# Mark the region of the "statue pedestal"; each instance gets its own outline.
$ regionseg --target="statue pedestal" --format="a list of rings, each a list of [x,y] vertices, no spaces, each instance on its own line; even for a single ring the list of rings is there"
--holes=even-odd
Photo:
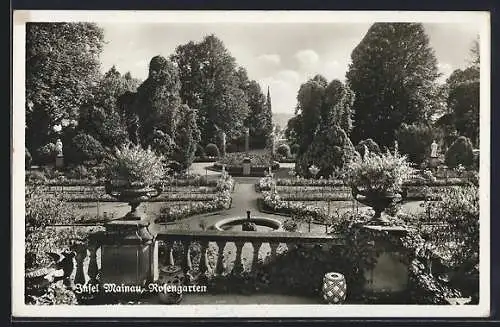
[[[60,169],[64,167],[64,156],[62,155],[58,155],[57,157],[56,155],[55,163],[55,167],[56,169]]]

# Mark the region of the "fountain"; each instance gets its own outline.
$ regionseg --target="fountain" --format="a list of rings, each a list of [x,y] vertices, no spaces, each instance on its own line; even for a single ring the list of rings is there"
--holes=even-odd
[[[214,229],[220,231],[256,231],[261,232],[282,230],[282,223],[275,219],[263,217],[251,217],[251,212],[247,210],[247,217],[245,218],[238,217],[223,219],[219,221],[214,225]]]

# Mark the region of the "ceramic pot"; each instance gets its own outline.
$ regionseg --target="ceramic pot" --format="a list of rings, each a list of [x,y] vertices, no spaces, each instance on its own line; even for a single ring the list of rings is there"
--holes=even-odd
[[[347,286],[345,277],[341,274],[336,272],[330,272],[324,275],[323,281],[322,292],[323,298],[327,303],[332,304],[341,304],[345,301],[347,293]]]

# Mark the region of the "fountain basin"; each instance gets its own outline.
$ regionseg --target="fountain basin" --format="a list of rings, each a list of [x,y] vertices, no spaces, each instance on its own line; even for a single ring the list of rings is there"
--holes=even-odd
[[[216,230],[221,231],[237,230],[241,231],[241,228],[244,223],[249,221],[248,218],[240,217],[229,218],[223,219],[214,224],[213,228]],[[257,231],[277,231],[282,230],[282,223],[278,220],[272,218],[260,217],[251,217],[250,222],[257,224]]]

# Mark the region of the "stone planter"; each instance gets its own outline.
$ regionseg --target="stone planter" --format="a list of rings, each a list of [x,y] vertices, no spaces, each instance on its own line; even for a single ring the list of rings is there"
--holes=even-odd
[[[127,202],[131,207],[131,211],[127,215],[122,218],[125,220],[140,220],[144,218],[137,210],[137,207],[143,202],[147,201],[160,195],[162,191],[162,188],[158,186],[147,186],[141,185],[137,186],[133,186],[123,181],[115,181],[113,184],[111,181],[107,181],[105,185],[105,189],[106,193],[114,197],[119,201],[123,202]]]
[[[383,215],[384,212],[389,206],[401,203],[406,200],[407,196],[407,191],[405,190],[397,192],[370,191],[358,189],[355,185],[352,188],[352,194],[353,198],[359,202],[372,208],[375,212],[371,223],[374,223],[382,225],[387,225],[388,223],[387,219]]]

